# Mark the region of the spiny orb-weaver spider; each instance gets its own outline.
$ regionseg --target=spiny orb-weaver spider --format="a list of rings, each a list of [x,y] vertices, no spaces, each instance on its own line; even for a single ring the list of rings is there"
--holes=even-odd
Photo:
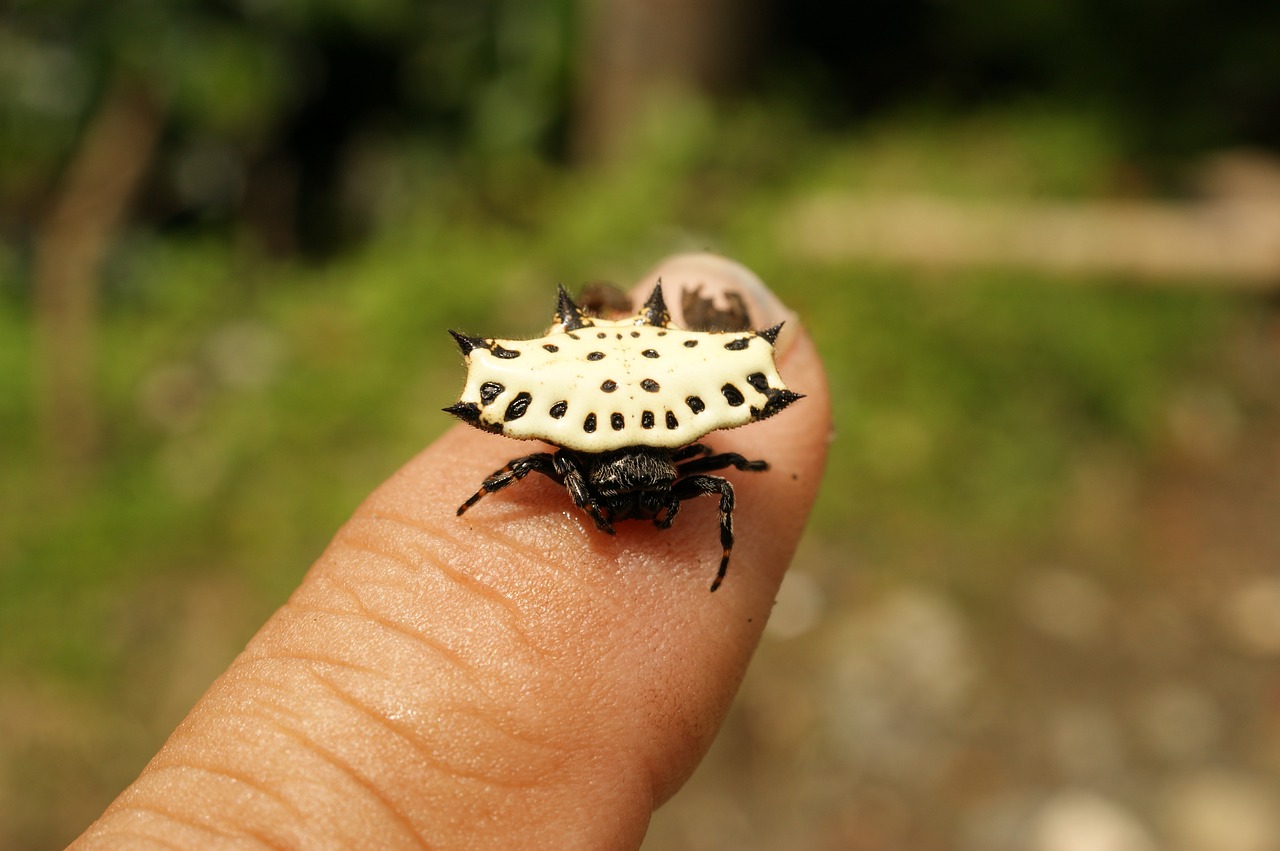
[[[467,380],[459,401],[443,410],[484,431],[553,444],[558,452],[539,452],[513,459],[482,482],[480,489],[456,510],[459,517],[479,501],[536,471],[566,487],[574,503],[588,514],[600,530],[613,535],[615,519],[650,519],[660,530],[671,526],[684,499],[719,494],[719,520],[722,557],[710,591],[716,591],[725,577],[733,544],[734,489],[728,480],[708,473],[730,467],[745,471],[764,471],[769,464],[734,453],[716,453],[698,440],[712,431],[737,427],[772,416],[803,396],[786,388],[774,364],[774,346],[782,324],[760,331],[698,331],[673,327],[660,282],[637,315],[619,321],[588,317],[561,286],[553,324],[543,337],[521,341],[474,337],[451,331],[468,365]]]

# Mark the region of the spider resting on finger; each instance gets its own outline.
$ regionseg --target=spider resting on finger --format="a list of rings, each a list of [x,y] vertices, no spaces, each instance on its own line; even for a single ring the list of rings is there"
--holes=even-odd
[[[781,325],[760,331],[726,332],[692,331],[671,326],[660,282],[638,315],[622,320],[589,319],[561,287],[553,327],[541,338],[519,341],[474,337],[452,332],[468,364],[468,379],[459,401],[445,410],[479,429],[516,438],[544,440],[559,449],[516,458],[494,473],[456,511],[460,516],[482,499],[537,471],[559,483],[602,532],[614,534],[613,522],[626,519],[649,520],[663,530],[672,524],[684,499],[719,495],[720,565],[710,590],[715,592],[725,577],[733,544],[734,486],[726,479],[709,473],[731,467],[744,471],[765,471],[769,464],[733,453],[716,453],[698,440],[712,431],[740,426],[774,415],[802,396],[786,388],[774,365],[773,350]]]

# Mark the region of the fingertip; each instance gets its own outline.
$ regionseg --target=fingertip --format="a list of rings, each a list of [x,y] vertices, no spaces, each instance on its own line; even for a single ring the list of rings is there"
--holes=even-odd
[[[700,254],[675,256],[659,263],[636,287],[637,306],[650,299],[660,276],[674,326],[684,323],[684,288],[692,286],[727,310],[737,298],[746,308],[748,327],[767,328],[786,322],[773,348],[778,366],[796,398],[776,415],[741,428],[713,432],[707,440],[719,452],[737,452],[760,466],[724,472],[737,491],[732,559],[725,559],[716,535],[718,509],[714,498],[689,500],[670,529],[635,520],[605,529],[575,505],[563,484],[533,475],[476,503],[459,524],[454,509],[493,469],[532,450],[529,444],[458,425],[433,445],[376,499],[382,507],[406,517],[420,516],[424,528],[451,535],[467,545],[466,562],[452,565],[502,596],[563,665],[569,660],[592,695],[608,694],[606,705],[577,704],[574,714],[610,728],[607,746],[638,755],[652,767],[654,800],[666,799],[690,773],[718,727],[763,628],[818,491],[830,435],[830,408],[822,363],[800,320],[749,269],[727,258]]]

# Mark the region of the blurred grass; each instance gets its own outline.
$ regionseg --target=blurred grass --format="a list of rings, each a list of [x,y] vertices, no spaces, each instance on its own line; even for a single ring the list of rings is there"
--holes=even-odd
[[[50,479],[34,424],[30,327],[18,262],[0,263],[0,454],[0,693],[49,690],[102,728],[60,751],[46,740],[19,751],[4,769],[11,783],[39,753],[57,777],[90,771],[74,813],[90,814],[134,774],[211,677],[285,597],[334,531],[368,491],[450,423],[439,408],[452,400],[463,376],[445,328],[502,335],[534,334],[548,323],[554,284],[609,279],[624,285],[670,251],[707,248],[733,256],[758,272],[800,314],[825,356],[835,397],[836,441],[812,533],[850,561],[884,566],[910,547],[940,553],[1035,545],[1057,525],[1075,465],[1086,456],[1140,459],[1160,450],[1169,398],[1189,377],[1210,369],[1221,334],[1252,305],[1242,297],[1128,287],[1124,281],[1051,279],[996,271],[922,274],[894,268],[804,265],[781,253],[772,238],[783,201],[819,188],[927,189],[965,196],[1095,196],[1122,170],[1104,128],[1086,116],[1011,111],[956,125],[913,116],[853,138],[824,138],[775,109],[714,115],[695,104],[676,104],[641,138],[627,167],[595,175],[569,174],[522,156],[452,171],[426,157],[390,163],[379,187],[385,225],[362,249],[319,268],[264,260],[248,240],[134,234],[114,254],[101,330],[100,400],[108,425],[102,462],[77,483]],[[11,810],[24,812],[13,841],[69,837],[78,826],[52,822],[54,783],[9,794]],[[992,559],[984,570],[953,574],[940,562],[929,579],[977,594],[1016,567]]]

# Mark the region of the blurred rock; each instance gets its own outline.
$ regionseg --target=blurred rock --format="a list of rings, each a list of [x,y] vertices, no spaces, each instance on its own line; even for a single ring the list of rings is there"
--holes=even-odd
[[[960,846],[968,851],[1026,851],[1024,835],[1039,802],[1034,794],[1025,790],[1010,790],[983,801],[971,808],[967,814],[962,826]]]
[[[1062,569],[1043,569],[1029,575],[1020,594],[1020,613],[1030,626],[1051,637],[1073,644],[1087,644],[1099,640],[1104,633],[1111,607],[1106,592],[1098,582],[1083,573]]]
[[[1124,648],[1140,663],[1153,668],[1169,668],[1177,666],[1195,647],[1195,633],[1185,608],[1173,599],[1149,596],[1145,599],[1126,603],[1124,617],[1117,625]]]
[[[828,741],[854,769],[925,781],[940,771],[956,746],[954,732],[977,677],[979,665],[967,628],[958,610],[945,599],[922,590],[900,590],[854,618],[833,633],[827,648],[831,655],[825,666],[826,674]]]
[[[1153,689],[1145,690],[1138,700],[1135,715],[1136,726],[1143,742],[1156,755],[1171,761],[1186,761],[1208,757],[1219,743],[1224,722],[1223,714],[1208,691],[1191,684],[1181,683],[1170,683]]]
[[[655,850],[677,848],[683,851],[715,851],[726,848],[755,848],[762,847],[750,816],[741,803],[722,791],[716,790],[702,794],[696,808],[690,807],[678,798],[661,809],[643,843],[643,848]]]
[[[1187,776],[1173,783],[1164,800],[1163,821],[1172,851],[1276,851],[1280,846],[1280,800],[1274,783],[1246,774],[1221,770],[1213,770]]]
[[[1092,792],[1080,790],[1065,790],[1054,795],[1037,811],[1029,823],[1024,847],[1030,851],[1156,851],[1157,847],[1149,831],[1133,813],[1116,801]]]
[[[1053,707],[1047,719],[1047,743],[1052,764],[1060,775],[1078,780],[1095,780],[1119,775],[1125,764],[1126,743],[1117,717],[1103,706],[1093,705],[1065,705]]]
[[[1248,578],[1237,584],[1224,595],[1220,609],[1221,620],[1228,634],[1243,651],[1262,656],[1280,655],[1280,576],[1268,575]]]

